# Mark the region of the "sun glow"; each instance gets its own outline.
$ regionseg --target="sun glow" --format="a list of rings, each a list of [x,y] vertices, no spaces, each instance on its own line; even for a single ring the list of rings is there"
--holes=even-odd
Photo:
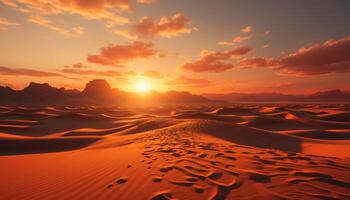
[[[138,81],[137,81],[135,85],[135,89],[137,92],[144,93],[150,91],[152,88],[151,83],[149,81],[145,80],[140,80]]]

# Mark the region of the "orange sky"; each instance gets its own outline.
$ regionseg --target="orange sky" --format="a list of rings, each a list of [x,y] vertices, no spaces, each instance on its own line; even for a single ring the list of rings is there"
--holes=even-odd
[[[349,73],[350,69],[350,28],[348,24],[350,3],[346,1],[333,1],[283,2],[276,0],[262,1],[234,1],[228,0],[216,1],[194,0],[182,1],[160,0],[101,0],[91,1],[69,0],[0,0],[0,85],[8,85],[17,89],[24,88],[30,81],[47,82],[54,86],[81,89],[88,80],[99,78],[106,79],[114,87],[124,90],[133,90],[141,80],[148,82],[152,88],[159,91],[172,90],[185,90],[195,93],[262,92],[305,93],[333,89],[350,89]]]

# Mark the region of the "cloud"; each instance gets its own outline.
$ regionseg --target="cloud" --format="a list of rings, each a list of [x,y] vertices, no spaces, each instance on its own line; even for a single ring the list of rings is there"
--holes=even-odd
[[[136,76],[139,74],[136,72],[132,71],[128,71],[124,73],[126,76]]]
[[[6,18],[0,17],[0,30],[7,30],[9,26],[18,26],[19,24],[10,20]]]
[[[136,41],[132,43],[125,45],[120,45],[116,44],[116,45],[111,44],[106,47],[100,49],[100,53],[96,55],[88,55],[87,60],[89,62],[107,66],[123,67],[126,64],[137,59],[142,59],[154,57],[159,57],[163,56],[162,53],[154,49],[154,44],[145,42]]]
[[[301,48],[296,52],[290,54],[286,56],[279,58],[272,59],[262,58],[250,58],[239,61],[239,67],[245,68],[262,67],[269,67],[283,74],[296,75],[316,75],[332,73],[339,73],[350,72],[350,58],[349,54],[350,50],[350,36],[341,39],[335,40],[329,40],[321,44],[315,44],[309,47],[305,47]]]
[[[76,63],[72,65],[68,65],[64,67],[69,68],[79,68],[77,69],[83,68],[87,68],[89,67],[85,65],[81,62],[77,63]]]
[[[63,69],[61,70],[63,73],[79,75],[83,75],[100,76],[117,77],[122,75],[123,74],[119,71],[110,70],[106,71],[87,70],[80,69],[74,68],[76,69],[71,68],[69,69]]]
[[[12,0],[0,0],[0,3],[3,3],[5,5],[12,7],[12,8],[16,8],[17,6],[17,4]]]
[[[252,26],[247,26],[245,27],[241,30],[243,33],[248,33],[252,32]]]
[[[183,76],[181,76],[177,78],[169,81],[168,80],[167,84],[174,87],[183,88],[201,88],[206,87],[210,85],[210,81],[205,79],[200,79],[190,78]]]
[[[146,16],[142,17],[139,21],[131,24],[131,31],[119,30],[115,31],[115,33],[128,38],[152,38],[156,36],[159,36],[168,38],[178,36],[182,34],[191,33],[196,28],[190,28],[191,20],[186,17],[180,13],[178,13],[172,16],[164,16],[158,21],[156,21],[150,17]]]
[[[226,41],[222,41],[218,43],[219,45],[230,46],[234,46],[239,44],[243,42],[251,39],[251,36],[238,36],[234,37],[231,41],[225,42]]]
[[[200,58],[196,61],[188,63],[183,64],[180,68],[182,70],[186,70],[194,72],[222,72],[233,68],[235,66],[234,65],[230,63],[226,63],[231,59],[237,56],[241,56],[246,54],[253,50],[249,47],[245,46],[241,46],[231,49],[232,50],[214,52],[206,51],[202,51]]]
[[[0,73],[1,75],[18,76],[23,76],[40,77],[55,77],[62,76],[62,75],[58,73],[41,71],[31,69],[23,68],[12,68],[0,66]]]
[[[110,21],[117,24],[125,24],[129,22],[128,18],[124,17],[119,14],[122,12],[128,12],[132,10],[132,2],[134,1],[128,0],[85,0],[50,0],[52,1],[44,0],[1,0],[2,3],[15,9],[20,12],[29,13],[33,15],[46,15],[69,14],[74,14],[79,15],[87,19],[102,19]],[[136,1],[141,3],[152,2],[148,0],[144,1]]]
[[[270,65],[270,61],[264,58],[260,57],[255,57],[253,58],[249,58],[243,59],[238,62],[239,67],[244,68],[251,68],[262,67],[266,67]]]
[[[150,77],[148,78],[159,79],[164,77],[160,74],[160,72],[152,70],[148,70],[150,71],[146,71],[141,74],[143,76]]]
[[[71,29],[71,30],[59,27],[55,25],[49,20],[44,18],[44,17],[37,15],[32,15],[27,18],[27,21],[40,25],[58,33],[68,38],[79,36],[83,34],[84,32],[84,28],[80,26],[75,27]]]
[[[159,0],[137,0],[138,3],[145,4],[151,4],[156,2]]]
[[[350,72],[350,36],[344,38],[336,40],[329,40],[321,44],[316,44],[309,47],[304,48],[300,48],[298,51],[280,59],[277,64],[278,68],[276,69],[286,74],[303,75],[314,75],[332,73],[337,73]]]
[[[269,45],[267,44],[265,44],[260,47],[264,49],[266,48],[269,48]]]

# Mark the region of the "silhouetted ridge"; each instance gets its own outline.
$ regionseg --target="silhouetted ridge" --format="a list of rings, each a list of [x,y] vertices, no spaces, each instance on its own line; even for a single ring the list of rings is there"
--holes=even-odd
[[[111,88],[107,81],[106,80],[98,79],[97,80],[93,80],[86,84],[85,89],[81,92],[85,95],[90,96],[98,96],[102,94],[104,95],[112,92]]]
[[[51,105],[95,105],[99,106],[118,105],[153,106],[154,105],[164,105],[209,104],[226,104],[225,102],[350,102],[350,92],[338,90],[334,90],[319,92],[309,95],[293,95],[274,93],[246,94],[242,93],[216,94],[194,95],[188,92],[169,91],[164,93],[160,93],[155,91],[145,95],[141,95],[130,92],[121,91],[117,89],[112,89],[108,82],[98,78],[87,83],[83,91],[71,90],[67,90],[64,88],[55,88],[46,83],[37,83],[31,82],[27,87],[22,90],[15,91],[9,87],[4,87],[0,86],[0,104],[5,105],[36,105],[40,106]]]
[[[212,99],[220,100],[230,102],[350,102],[350,91],[332,90],[328,90],[330,91],[325,91],[319,92],[309,95],[295,95],[275,93],[239,93],[217,94],[203,94],[203,96],[207,98]]]
[[[203,104],[218,103],[217,101],[213,101],[201,96],[191,94],[187,92],[180,92],[172,91],[164,93],[153,92],[145,96],[129,92],[126,92],[111,88],[107,81],[100,79],[89,81],[82,92],[75,90],[67,90],[64,88],[55,88],[46,83],[37,83],[31,82],[27,87],[22,90],[16,91],[8,87],[0,87],[0,104],[9,105],[98,105],[102,106],[111,105],[130,104],[144,106],[167,104]]]

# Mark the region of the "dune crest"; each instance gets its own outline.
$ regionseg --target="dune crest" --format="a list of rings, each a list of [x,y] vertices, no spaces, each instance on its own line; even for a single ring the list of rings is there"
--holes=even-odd
[[[1,107],[0,120],[0,169],[2,176],[0,183],[0,199],[165,199],[350,199],[350,124],[348,120],[349,108],[345,105],[241,105],[232,107],[175,107],[143,108],[131,110],[113,107]]]

